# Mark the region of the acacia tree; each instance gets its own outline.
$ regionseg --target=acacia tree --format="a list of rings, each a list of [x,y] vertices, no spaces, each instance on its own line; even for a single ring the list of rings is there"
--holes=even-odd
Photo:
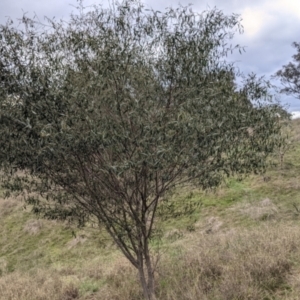
[[[296,49],[297,53],[292,56],[294,62],[291,62],[286,65],[283,66],[282,69],[276,72],[275,77],[278,77],[284,87],[281,91],[281,92],[289,95],[294,95],[296,98],[300,99],[300,43],[294,42],[293,45]]]
[[[2,74],[0,84],[0,132],[1,136],[0,163],[3,173],[3,184],[12,190],[22,191],[35,212],[49,218],[76,218],[83,223],[91,217],[104,227],[126,257],[137,268],[145,299],[155,299],[154,271],[149,242],[153,234],[153,226],[157,209],[166,192],[180,184],[191,183],[203,188],[217,187],[226,176],[236,174],[243,176],[249,173],[264,171],[267,157],[276,146],[280,126],[274,113],[279,106],[271,102],[267,86],[254,76],[248,77],[239,89],[235,83],[236,72],[234,66],[226,61],[225,56],[234,48],[226,46],[235,31],[240,29],[238,15],[227,16],[216,9],[199,14],[186,7],[171,8],[162,13],[153,10],[147,11],[140,2],[124,1],[107,10],[98,5],[86,12],[81,8],[78,15],[72,15],[68,23],[49,20],[46,26],[24,16],[22,20],[23,30],[16,29],[9,23],[0,27],[0,65]]]

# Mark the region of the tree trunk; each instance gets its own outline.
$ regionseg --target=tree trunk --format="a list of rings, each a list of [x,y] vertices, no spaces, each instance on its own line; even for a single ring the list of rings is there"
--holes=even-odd
[[[154,277],[152,272],[150,278],[149,275],[149,270],[147,270],[147,275],[146,277],[144,268],[139,267],[138,272],[139,270],[139,277],[142,287],[145,300],[156,300],[156,298],[154,288]]]
[[[139,277],[142,287],[144,296],[146,300],[156,300],[155,292],[154,277],[154,271],[152,266],[151,259],[149,252],[148,245],[145,245],[143,251],[139,256],[139,268],[138,266]]]

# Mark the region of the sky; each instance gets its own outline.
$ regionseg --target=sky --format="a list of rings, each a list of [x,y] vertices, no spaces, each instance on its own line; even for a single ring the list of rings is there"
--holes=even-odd
[[[295,49],[291,46],[294,41],[300,42],[300,0],[182,0],[178,1],[172,0],[142,0],[143,3],[150,8],[162,11],[167,7],[176,7],[179,3],[183,5],[192,4],[193,10],[199,12],[210,9],[217,8],[228,14],[236,13],[241,15],[244,32],[242,35],[237,34],[233,40],[233,44],[239,44],[245,47],[246,52],[241,55],[237,52],[230,59],[235,62],[237,67],[245,74],[253,72],[259,76],[263,76],[267,79],[286,64],[292,60],[292,55],[295,54]],[[42,21],[44,16],[52,18],[67,20],[71,12],[75,12],[78,2],[74,0],[0,0],[0,24],[5,24],[8,16],[14,20],[21,17],[26,12],[28,17],[32,17],[35,13]],[[288,105],[288,110],[296,115],[300,117],[300,101],[292,96],[287,96],[283,94],[279,96],[282,103]],[[84,6],[88,6],[94,4],[102,4],[107,7],[111,1],[107,0],[84,0]],[[280,87],[279,81],[271,80],[274,84]]]

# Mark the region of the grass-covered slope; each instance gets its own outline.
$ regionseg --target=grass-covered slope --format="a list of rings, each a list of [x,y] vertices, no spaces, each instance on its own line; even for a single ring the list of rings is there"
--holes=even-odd
[[[300,299],[300,120],[294,120],[293,124],[292,145],[285,155],[283,167],[275,166],[269,169],[265,176],[253,176],[242,182],[232,179],[214,193],[206,193],[188,188],[182,189],[169,196],[169,200],[161,206],[156,238],[152,242],[154,256],[158,257],[157,278],[157,294],[159,299],[218,299],[222,300],[241,299]],[[94,228],[79,229],[64,223],[37,219],[20,199],[4,199],[0,198],[0,299],[40,300],[71,299],[116,299],[125,300],[142,298],[136,272],[119,252],[104,231]],[[274,161],[280,161],[275,156]]]

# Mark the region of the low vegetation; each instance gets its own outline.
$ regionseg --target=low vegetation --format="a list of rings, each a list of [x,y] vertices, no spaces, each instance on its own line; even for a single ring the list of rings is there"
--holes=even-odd
[[[158,212],[158,224],[161,229],[151,241],[154,259],[157,263],[156,274],[156,294],[159,299],[229,299],[300,299],[300,232],[299,228],[300,216],[300,120],[293,120],[292,125],[292,145],[286,153],[283,165],[280,168],[280,159],[277,155],[271,160],[277,164],[270,167],[264,176],[252,176],[243,181],[232,179],[214,192],[204,192],[186,188],[175,191],[161,207],[163,213]],[[0,203],[0,300],[17,299],[27,300],[44,299],[110,299],[121,300],[143,299],[136,271],[119,251],[106,232],[90,226],[82,230],[66,222],[51,221],[37,218],[31,213],[31,208],[17,198],[1,198]]]

